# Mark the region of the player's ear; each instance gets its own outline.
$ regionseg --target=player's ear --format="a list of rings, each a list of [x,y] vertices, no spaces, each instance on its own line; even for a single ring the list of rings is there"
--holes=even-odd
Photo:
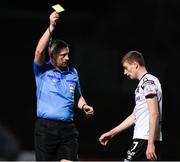
[[[139,65],[136,61],[133,63],[135,68],[137,69]]]

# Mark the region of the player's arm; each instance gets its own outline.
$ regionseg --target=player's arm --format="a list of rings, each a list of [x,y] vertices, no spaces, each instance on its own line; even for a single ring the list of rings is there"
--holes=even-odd
[[[133,113],[130,115],[121,123],[110,131],[110,135],[111,134],[114,136],[117,134],[130,127],[134,124],[135,118],[134,113]]]
[[[86,102],[83,96],[81,95],[79,98],[77,106],[78,106],[78,108],[82,109],[88,118],[89,117],[90,117],[94,115],[94,111],[93,107],[89,106]]]
[[[154,143],[156,138],[157,124],[158,126],[159,117],[158,104],[157,97],[155,94],[154,96],[147,98],[147,102],[149,111],[149,135],[148,144],[146,152],[146,155],[149,160],[153,160],[157,159],[157,157],[155,151],[155,147]]]
[[[35,51],[34,62],[38,64],[41,64],[45,59],[45,55],[44,53],[47,47],[52,34],[55,28],[56,24],[56,23],[59,19],[59,14],[55,11],[53,12],[52,12],[49,18],[50,20],[50,24],[49,26],[44,33],[40,39],[38,43]]]
[[[101,135],[99,139],[100,143],[105,146],[111,138],[112,138],[117,134],[130,127],[134,124],[135,120],[135,117],[133,112],[131,115],[130,115],[121,123],[120,124],[109,131]]]

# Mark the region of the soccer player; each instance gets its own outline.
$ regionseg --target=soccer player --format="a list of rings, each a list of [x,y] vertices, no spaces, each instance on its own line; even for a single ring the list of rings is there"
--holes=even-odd
[[[140,80],[135,91],[135,106],[133,112],[122,122],[120,124],[109,131],[101,135],[99,139],[100,143],[105,146],[108,142],[111,139],[117,134],[130,127],[130,126],[134,126],[134,129],[132,143],[130,147],[124,160],[127,161],[133,161],[160,160],[160,147],[162,139],[161,125],[162,117],[162,92],[161,85],[157,77],[153,76],[154,75],[148,73],[145,64],[144,59],[141,53],[137,51],[129,51],[122,59],[122,63],[124,70],[124,75],[128,76],[131,79],[135,79]]]

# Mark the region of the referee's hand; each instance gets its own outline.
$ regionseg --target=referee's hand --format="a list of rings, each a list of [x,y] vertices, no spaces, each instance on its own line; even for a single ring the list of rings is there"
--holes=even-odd
[[[85,105],[83,108],[84,113],[85,111],[86,117],[92,117],[94,115],[94,111],[93,107],[89,106],[90,105]]]

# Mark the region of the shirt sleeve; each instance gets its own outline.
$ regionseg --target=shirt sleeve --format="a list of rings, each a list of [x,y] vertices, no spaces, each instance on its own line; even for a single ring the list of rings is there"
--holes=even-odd
[[[73,70],[76,74],[78,79],[77,80],[77,84],[75,88],[75,94],[78,98],[79,97],[82,95],[81,90],[80,82],[77,70],[74,68],[73,69]]]
[[[151,98],[157,95],[156,88],[156,86],[153,80],[148,80],[144,81],[142,85],[142,89],[144,90],[144,94],[146,98]]]
[[[35,76],[37,76],[43,73],[47,70],[48,66],[49,65],[45,63],[45,62],[41,64],[36,64],[38,63],[33,62],[33,69]]]

